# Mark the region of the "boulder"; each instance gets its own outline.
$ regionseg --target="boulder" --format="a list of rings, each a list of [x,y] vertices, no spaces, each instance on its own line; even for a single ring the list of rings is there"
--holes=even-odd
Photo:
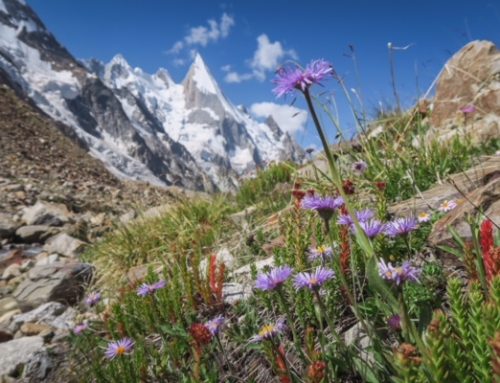
[[[3,272],[2,277],[1,279],[5,280],[9,280],[13,278],[17,277],[21,275],[21,265],[17,263],[14,263],[5,268]]]
[[[0,317],[6,313],[8,312],[19,308],[19,306],[17,302],[14,298],[10,297],[7,297],[0,299]]]
[[[52,203],[38,201],[35,205],[24,208],[22,219],[27,225],[38,225],[61,226],[70,221],[71,214],[64,204]]]
[[[93,273],[93,269],[91,265],[77,262],[69,263],[62,263],[58,262],[44,266],[37,266],[31,269],[28,273],[28,278],[19,284],[13,294],[17,301],[26,305],[34,307],[49,301],[56,301],[71,305],[77,303],[82,298],[85,287],[89,282]]]
[[[29,337],[24,337],[5,342],[0,344],[0,376],[5,375],[9,376],[18,375],[21,370],[23,370],[26,364],[36,358],[41,359],[40,352],[46,359],[47,356],[43,338],[38,336],[33,336]]]
[[[405,216],[411,214],[418,214],[419,212],[437,209],[444,200],[459,200],[463,198],[463,194],[470,193],[477,189],[485,186],[493,179],[500,176],[500,156],[492,156],[490,157],[484,157],[480,159],[480,163],[466,171],[449,176],[447,181],[441,184],[438,184],[417,196],[393,205],[389,207],[389,212],[396,216]]]
[[[44,246],[44,250],[49,253],[55,253],[63,255],[67,257],[76,257],[82,253],[86,244],[86,243],[69,235],[65,233],[61,233],[49,239]]]
[[[8,326],[8,331],[17,332],[24,324],[28,323],[44,325],[57,330],[68,330],[72,328],[74,324],[73,322],[77,313],[75,309],[66,306],[58,302],[48,302],[28,312],[14,316]]]
[[[0,240],[7,239],[8,239],[13,236],[16,230],[16,229],[21,225],[13,220],[11,215],[4,213],[0,213]]]
[[[38,243],[44,241],[51,236],[57,233],[57,229],[54,228],[47,225],[29,225],[27,226],[22,226],[16,230],[16,236],[21,242],[26,243]]]
[[[454,245],[453,238],[449,230],[450,227],[456,230],[462,239],[466,241],[473,239],[469,224],[467,222],[467,218],[472,215],[476,215],[482,212],[494,222],[498,225],[500,224],[500,173],[496,178],[494,178],[481,187],[467,194],[466,196],[457,207],[442,218],[436,222],[428,239],[428,241],[431,245],[436,247],[442,245]]]
[[[456,135],[465,136],[477,144],[500,136],[500,53],[492,42],[486,41],[473,41],[466,45],[447,62],[437,82],[436,90],[430,122],[431,128],[428,133],[428,139],[437,139],[441,141],[447,141]]]

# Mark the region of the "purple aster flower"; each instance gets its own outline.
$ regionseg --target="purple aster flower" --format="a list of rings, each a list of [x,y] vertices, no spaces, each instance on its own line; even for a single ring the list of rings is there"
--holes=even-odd
[[[206,322],[205,325],[209,330],[212,335],[213,336],[217,336],[220,330],[224,323],[224,317],[221,315],[219,315],[214,318]]]
[[[366,222],[373,218],[374,216],[374,212],[369,209],[363,209],[365,210],[358,211],[355,213],[358,221],[361,223],[362,222]],[[354,223],[350,215],[346,214],[343,214],[339,216],[337,223],[340,225],[347,225],[352,226]]]
[[[105,352],[105,357],[112,361],[115,357],[119,357],[132,352],[134,345],[134,341],[129,338],[123,338],[123,339],[109,343]]]
[[[304,92],[313,84],[318,84],[329,76],[335,74],[331,64],[324,60],[314,60],[304,70],[295,64],[287,67],[282,67],[277,70],[274,82],[276,86],[273,90],[277,97],[280,97],[298,90]]]
[[[370,219],[370,220],[362,222],[359,223],[360,226],[365,233],[367,237],[371,239],[375,237],[381,233],[384,232],[385,226],[383,223],[378,220],[374,219]],[[353,233],[354,231],[355,233],[356,229],[353,225]]]
[[[385,234],[391,237],[395,237],[401,235],[406,235],[418,228],[418,224],[417,220],[413,217],[406,217],[404,218],[399,218],[387,223],[385,226]]]
[[[331,258],[333,255],[333,249],[330,247],[321,245],[315,248],[310,248],[309,251],[309,256],[308,258],[311,262],[317,259],[320,259],[324,261],[328,258]]]
[[[457,203],[453,200],[444,200],[440,205],[438,208],[439,211],[444,212],[448,212],[456,208],[457,207]]]
[[[283,318],[279,318],[274,324],[267,324],[261,327],[257,335],[253,336],[250,340],[251,344],[252,343],[260,342],[266,340],[270,340],[274,338],[285,331],[286,327],[285,322]]]
[[[317,290],[326,282],[331,279],[335,277],[335,272],[330,269],[321,267],[317,267],[312,273],[302,272],[298,274],[295,278],[294,284],[296,289],[307,288],[311,290]]]
[[[96,305],[101,299],[101,293],[99,292],[91,292],[87,297],[85,301],[88,306],[92,307]]]
[[[323,59],[317,59],[319,60],[314,60],[310,62],[310,63],[306,68],[304,72],[306,78],[312,83],[318,84],[329,76],[334,75],[334,71],[333,67],[330,63]]]
[[[275,289],[281,286],[291,275],[293,271],[292,267],[286,266],[280,266],[273,269],[268,273],[263,273],[259,274],[257,278],[255,288],[265,291],[270,291]]]
[[[406,281],[415,282],[419,282],[419,278],[421,270],[412,266],[408,261],[403,262],[402,266],[394,267],[390,262],[386,263],[382,259],[379,263],[379,275],[384,279],[392,282],[398,285],[402,284]]]
[[[88,329],[88,327],[89,327],[87,322],[84,322],[77,325],[73,328],[73,332],[75,335],[79,335],[84,332],[84,331]]]
[[[397,331],[401,330],[401,319],[400,315],[396,314],[394,315],[393,315],[388,319],[387,324],[393,331]]]
[[[157,282],[152,284],[143,283],[137,290],[137,295],[143,297],[154,294],[157,290],[164,288],[166,286],[166,282],[165,280],[161,280]]]
[[[417,215],[417,219],[419,223],[424,223],[429,222],[431,218],[431,214],[427,212],[422,212]]]
[[[366,162],[361,160],[354,163],[353,163],[352,167],[353,171],[359,174],[362,174],[367,170],[368,166]]]
[[[460,111],[466,115],[474,113],[476,110],[475,106],[470,104],[468,105],[466,105],[460,108]]]
[[[335,210],[339,208],[344,205],[344,201],[342,197],[322,197],[311,195],[306,195],[302,200],[301,206],[304,209],[317,211],[321,218],[326,221],[329,221]]]

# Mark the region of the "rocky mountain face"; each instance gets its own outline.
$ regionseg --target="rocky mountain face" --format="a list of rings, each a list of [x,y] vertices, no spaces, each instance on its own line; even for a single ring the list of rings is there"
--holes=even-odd
[[[196,57],[183,82],[176,85],[165,69],[159,69],[153,76],[137,68],[132,68],[119,54],[108,65],[92,60],[83,65],[66,50],[45,27],[35,13],[22,0],[0,0],[0,69],[8,82],[29,98],[46,114],[61,124],[61,129],[75,139],[118,177],[144,181],[157,185],[177,185],[189,189],[210,191],[233,189],[241,177],[256,168],[277,160],[300,160],[304,157],[301,148],[274,121],[258,122],[242,110],[234,106],[224,95],[200,56]]]

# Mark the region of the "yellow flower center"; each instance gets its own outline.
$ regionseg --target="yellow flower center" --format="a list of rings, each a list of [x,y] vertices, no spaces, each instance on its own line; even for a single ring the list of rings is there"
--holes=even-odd
[[[310,284],[313,286],[318,284],[318,279],[315,277],[311,277],[310,280]]]
[[[385,274],[388,279],[392,279],[393,275],[392,271],[387,271]]]
[[[126,347],[124,346],[118,346],[116,350],[116,354],[120,356],[121,355],[125,354],[126,352]]]
[[[262,327],[259,332],[259,336],[264,338],[268,336],[273,333],[275,329],[274,325],[270,324],[267,324]]]
[[[419,214],[419,218],[420,218],[424,219],[428,217],[428,214],[424,212],[423,212]]]
[[[324,246],[321,246],[317,247],[317,252],[322,255],[326,253],[327,251],[326,247]]]

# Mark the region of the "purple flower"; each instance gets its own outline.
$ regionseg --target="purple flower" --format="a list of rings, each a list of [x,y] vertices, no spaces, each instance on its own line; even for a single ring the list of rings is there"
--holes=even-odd
[[[306,195],[302,200],[301,206],[304,209],[317,211],[321,218],[326,221],[329,221],[335,210],[339,208],[344,205],[344,201],[342,197],[322,197],[311,195]]]
[[[366,210],[359,211],[355,213],[358,221],[361,223],[362,222],[366,222],[373,218],[374,216],[374,212],[369,209],[364,209]],[[343,214],[339,216],[337,223],[340,225],[347,225],[352,226],[354,223],[350,215],[346,214]]]
[[[99,292],[91,292],[87,297],[85,301],[88,306],[92,307],[96,305],[101,299],[101,293]]]
[[[422,212],[417,215],[417,219],[419,223],[424,223],[429,222],[431,218],[431,214],[430,214],[426,212]]]
[[[402,284],[406,281],[415,282],[419,282],[419,278],[421,270],[412,266],[408,261],[403,262],[402,266],[394,267],[390,262],[385,264],[385,260],[381,260],[378,265],[379,265],[379,275],[384,279],[392,282],[398,285]]]
[[[387,322],[388,326],[394,331],[398,331],[401,330],[401,320],[400,315],[396,314],[390,317]]]
[[[385,234],[391,237],[395,237],[401,235],[406,235],[418,228],[418,224],[417,220],[413,217],[406,217],[404,218],[399,218],[387,223],[385,226]]]
[[[165,280],[161,280],[157,282],[152,284],[143,283],[137,290],[137,295],[143,297],[154,294],[157,290],[164,288],[166,286],[166,282]]]
[[[294,284],[296,289],[307,288],[311,290],[317,290],[326,282],[331,279],[335,277],[335,272],[330,269],[321,267],[317,267],[312,273],[302,272],[298,274],[295,278]]]
[[[273,269],[268,273],[263,273],[259,274],[257,278],[255,288],[265,291],[270,291],[275,289],[281,286],[291,275],[293,271],[292,267],[286,266],[280,266]]]
[[[466,115],[474,113],[476,110],[475,106],[470,104],[468,105],[466,105],[460,108],[460,111]]]
[[[356,162],[352,164],[353,171],[359,174],[362,174],[367,170],[368,166],[366,162],[361,160]]]
[[[457,203],[453,200],[444,200],[440,205],[438,208],[439,211],[444,212],[448,212],[456,208],[457,207]]]
[[[309,256],[308,258],[311,262],[317,259],[321,259],[325,262],[326,258],[331,258],[333,255],[333,249],[330,247],[324,246],[322,245],[315,248],[310,248],[309,251]]]
[[[276,86],[273,90],[277,97],[281,97],[294,91],[297,90],[304,92],[313,84],[318,84],[330,75],[334,74],[333,66],[323,59],[312,61],[304,70],[295,64],[287,67],[282,67],[277,70],[274,82]]]
[[[123,338],[123,339],[109,343],[105,352],[105,356],[110,360],[112,360],[116,357],[122,356],[126,354],[130,354],[133,349],[134,345],[134,341],[129,338]]]
[[[384,232],[385,226],[383,223],[378,220],[374,219],[370,219],[370,220],[362,222],[359,223],[361,229],[365,232],[366,236],[370,238],[371,239],[375,237],[381,233]],[[356,229],[353,225],[353,230],[355,233]]]
[[[274,324],[267,324],[261,327],[257,335],[253,336],[250,340],[251,344],[252,343],[260,342],[266,340],[270,340],[274,338],[285,331],[286,327],[285,323],[283,318],[279,318]]]
[[[73,332],[75,335],[79,335],[84,332],[84,331],[88,329],[88,327],[89,327],[87,322],[84,322],[77,325],[73,328]]]
[[[219,315],[214,318],[206,322],[205,325],[209,330],[212,335],[213,336],[217,336],[219,332],[224,323],[224,317],[221,315]]]

